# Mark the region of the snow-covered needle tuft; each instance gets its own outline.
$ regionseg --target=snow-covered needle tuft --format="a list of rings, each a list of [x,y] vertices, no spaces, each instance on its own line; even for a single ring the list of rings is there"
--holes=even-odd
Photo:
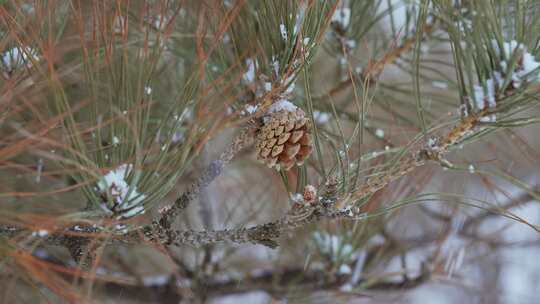
[[[315,231],[312,236],[314,242],[321,254],[328,256],[332,261],[349,261],[354,253],[354,249],[351,243],[347,240],[346,236],[329,234],[330,233]]]
[[[350,8],[344,7],[342,8],[336,8],[336,9],[332,17],[331,21],[337,23],[341,28],[345,28],[349,25],[351,16],[351,12]]]
[[[38,54],[36,50],[32,48],[28,47],[18,47],[10,49],[2,54],[2,64],[5,69],[9,72],[22,67],[25,65],[30,68],[32,64],[32,60],[37,61],[39,60]]]
[[[128,176],[132,169],[132,164],[124,164],[109,172],[98,181],[97,186],[98,190],[102,196],[110,196],[113,204],[107,208],[111,210],[111,211],[119,213],[121,217],[127,218],[144,213],[144,207],[141,205],[146,196],[138,192],[136,186],[130,186],[125,179]]]
[[[521,87],[523,83],[540,81],[540,63],[536,61],[534,56],[528,52],[525,46],[513,40],[509,42],[504,42],[501,47],[494,39],[492,45],[498,60],[500,60],[499,68],[493,71],[493,77],[485,80],[481,83],[473,86],[474,104],[476,109],[481,110],[488,108],[495,108],[498,95],[504,92],[499,91],[502,89],[506,79],[510,79],[509,85],[508,89],[516,89]],[[479,119],[484,122],[495,122],[497,117],[493,114]],[[509,68],[509,62],[516,57],[516,63],[511,71]]]
[[[246,59],[247,71],[243,74],[243,78],[247,83],[251,83],[255,81],[255,76],[257,63],[252,59]]]

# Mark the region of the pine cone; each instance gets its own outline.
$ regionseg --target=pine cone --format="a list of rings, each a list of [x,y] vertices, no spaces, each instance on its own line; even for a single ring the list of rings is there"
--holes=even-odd
[[[280,168],[287,170],[293,167],[295,163],[299,165],[303,164],[304,160],[308,157],[312,150],[312,145],[309,130],[309,122],[305,115],[304,111],[297,107],[293,112],[287,109],[281,110],[271,113],[264,118],[263,126],[257,130],[256,139],[256,144],[257,158],[265,163],[270,167],[275,167],[279,170]]]

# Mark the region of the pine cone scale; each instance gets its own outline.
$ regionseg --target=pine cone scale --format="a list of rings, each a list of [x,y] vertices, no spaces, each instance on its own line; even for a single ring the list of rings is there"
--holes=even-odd
[[[301,165],[310,154],[312,150],[312,142],[310,137],[309,122],[303,110],[297,108],[293,111],[287,110],[281,110],[271,113],[264,118],[263,126],[257,131],[256,140],[256,146],[257,158],[262,161],[268,166],[278,169],[288,170],[296,164]]]

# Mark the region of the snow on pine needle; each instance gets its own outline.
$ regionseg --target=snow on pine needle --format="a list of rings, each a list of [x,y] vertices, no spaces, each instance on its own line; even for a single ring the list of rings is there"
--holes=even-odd
[[[245,82],[250,83],[254,82],[256,78],[256,72],[257,62],[252,59],[246,59],[247,70],[246,71],[243,75],[243,78]]]
[[[333,262],[340,261],[345,263],[349,262],[353,260],[354,248],[350,243],[345,235],[336,235],[330,234],[326,232],[321,232],[317,231],[313,233],[312,238],[316,246],[321,254],[327,257]]]
[[[503,73],[507,72],[508,66],[508,60],[511,60],[514,56],[518,56],[515,70],[510,72],[513,86],[519,88],[523,81],[536,81],[540,80],[540,72],[538,69],[540,64],[533,55],[529,53],[526,46],[513,40],[502,44],[502,51],[496,41],[492,41],[493,47],[496,51],[497,55],[502,59],[500,63]]]
[[[38,51],[30,47],[16,47],[7,51],[2,54],[2,64],[5,69],[9,72],[13,71],[24,66],[30,68],[32,65],[32,61],[39,61]]]
[[[280,75],[280,63],[273,55],[270,64],[272,70],[271,72],[273,80],[272,81],[267,77],[263,73],[259,75],[259,70],[261,67],[258,61],[250,58],[246,59],[245,64],[246,64],[246,68],[242,76],[243,82],[255,92],[256,97],[261,97],[268,92],[272,91],[274,84],[280,88],[280,92],[276,93],[281,97],[289,97],[293,92],[295,88],[295,79],[297,75],[294,72],[289,75]],[[295,60],[293,65],[299,66],[299,61]]]
[[[267,114],[269,114],[283,110],[290,112],[294,112],[297,110],[297,106],[285,99],[282,99],[272,104],[268,109]]]
[[[506,79],[510,79],[509,86],[516,89],[521,87],[523,83],[539,81],[540,77],[539,70],[540,64],[531,53],[528,52],[526,46],[514,40],[507,42],[503,42],[501,47],[494,39],[491,43],[495,51],[495,55],[500,62],[499,69],[493,70],[493,77],[485,80],[480,84],[473,86],[474,105],[479,111],[489,108],[495,108],[498,95],[503,87]],[[495,122],[496,118],[494,114],[481,118],[481,121],[488,122]],[[510,71],[509,63],[513,58],[517,58],[514,68]]]
[[[112,206],[108,207],[107,209],[114,212],[120,213],[120,217],[127,218],[144,213],[145,210],[142,203],[146,197],[146,195],[139,193],[135,185],[131,185],[125,180],[131,171],[133,166],[130,164],[124,164],[110,171],[99,180],[97,184],[97,189],[101,195],[106,197],[109,196],[112,200]]]
[[[351,9],[347,7],[343,7],[341,8],[336,8],[332,17],[331,21],[336,23],[342,28],[347,28],[350,22],[351,14]]]
[[[316,110],[313,112],[314,120],[317,124],[325,124],[329,122],[331,117],[332,116],[328,113]]]

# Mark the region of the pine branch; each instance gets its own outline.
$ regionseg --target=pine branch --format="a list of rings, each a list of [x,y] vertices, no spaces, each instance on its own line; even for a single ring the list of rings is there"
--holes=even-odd
[[[247,243],[260,244],[275,249],[278,245],[275,240],[279,238],[284,232],[296,229],[318,221],[324,218],[332,219],[337,218],[350,218],[350,214],[349,210],[337,210],[329,205],[326,207],[317,201],[316,203],[300,205],[296,204],[281,218],[277,220],[247,228],[230,229],[220,230],[205,230],[201,231],[189,230],[166,230],[154,226],[155,230],[149,227],[145,227],[144,233],[147,241],[160,243],[166,245],[191,245],[200,246],[222,242]]]
[[[377,192],[385,187],[393,181],[410,173],[416,168],[424,165],[429,161],[433,161],[447,167],[444,157],[453,145],[472,133],[477,127],[482,126],[481,119],[490,113],[487,109],[479,113],[466,117],[455,126],[439,141],[440,145],[424,148],[410,153],[399,160],[398,165],[382,174],[368,179],[359,189],[343,198],[335,197],[329,200],[324,197],[318,198],[311,204],[294,204],[285,216],[277,220],[247,228],[196,231],[192,230],[175,230],[171,228],[171,222],[180,211],[186,208],[191,201],[200,193],[200,189],[209,185],[219,174],[221,170],[246,143],[249,137],[249,128],[245,128],[231,145],[218,159],[213,161],[196,183],[176,201],[172,207],[164,212],[149,225],[142,228],[145,240],[166,245],[181,245],[185,244],[199,246],[221,242],[248,243],[260,244],[273,248],[278,247],[276,241],[285,231],[292,231],[323,219],[342,219],[357,220],[365,217],[360,208],[355,207],[351,202],[355,202]],[[127,235],[123,232],[117,232],[115,237],[110,241],[128,243],[135,242],[138,237],[138,231],[132,231]],[[102,227],[76,225],[67,229],[82,234],[88,233],[90,237],[98,231],[108,230]],[[56,236],[51,236],[44,241],[69,246],[73,241],[70,237]],[[0,234],[14,235],[24,230],[14,227],[2,227]]]
[[[337,219],[337,218],[354,220],[364,218],[364,214],[350,202],[355,202],[371,195],[384,188],[393,181],[410,173],[418,167],[425,165],[429,161],[433,161],[443,166],[449,165],[444,158],[454,144],[474,132],[481,122],[481,118],[487,116],[489,111],[485,110],[480,113],[472,114],[464,119],[450,130],[442,139],[438,140],[440,144],[436,146],[423,148],[417,151],[413,151],[399,161],[397,166],[393,167],[384,174],[370,178],[356,191],[344,199],[323,204],[318,198],[313,205],[293,206],[285,216],[275,221],[248,228],[232,229],[213,231],[200,231],[188,230],[184,231],[174,230],[166,230],[153,226],[158,229],[145,228],[144,233],[147,240],[167,245],[178,245],[187,244],[199,246],[224,241],[239,243],[252,243],[265,245],[274,248],[278,245],[274,240],[278,238],[286,231],[290,231],[324,219]],[[334,208],[337,206],[347,206],[343,208]]]

